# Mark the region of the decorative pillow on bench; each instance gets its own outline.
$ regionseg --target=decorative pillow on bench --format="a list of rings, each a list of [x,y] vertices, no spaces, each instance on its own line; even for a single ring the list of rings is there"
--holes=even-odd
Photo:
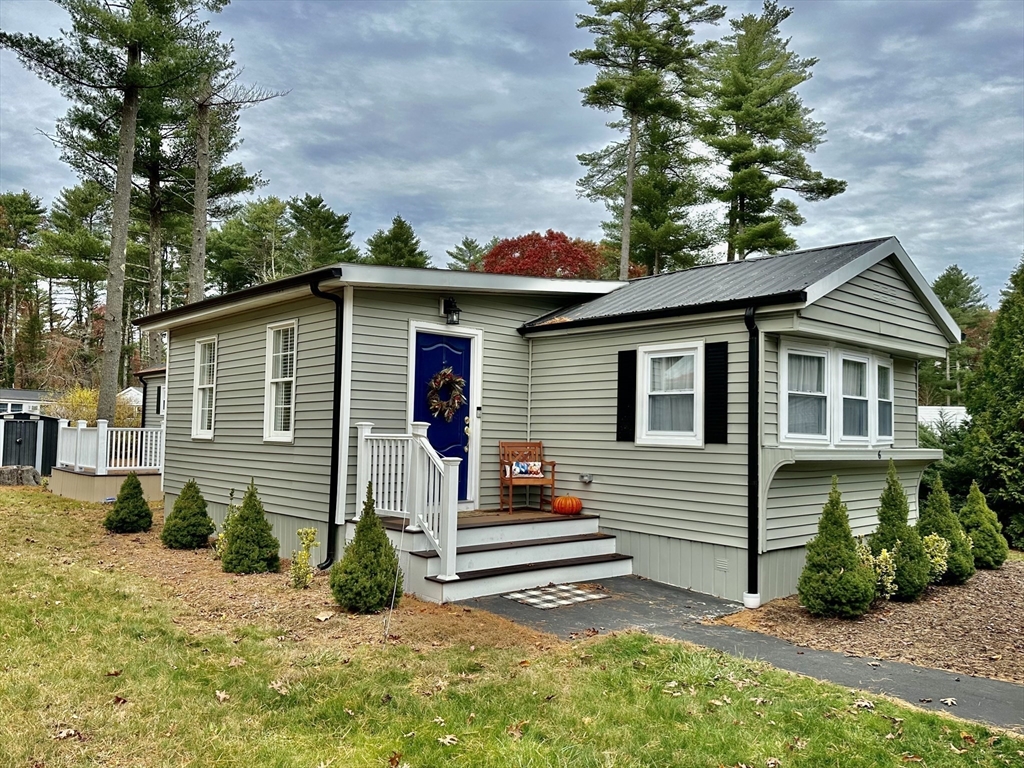
[[[505,465],[505,477],[522,477],[543,477],[542,462],[513,462],[511,466]]]

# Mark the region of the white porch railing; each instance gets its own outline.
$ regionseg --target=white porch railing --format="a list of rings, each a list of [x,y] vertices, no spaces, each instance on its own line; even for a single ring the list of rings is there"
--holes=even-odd
[[[357,499],[361,499],[367,485],[371,485],[377,514],[401,517],[408,521],[407,531],[422,533],[441,559],[441,568],[437,577],[443,580],[456,580],[456,562],[458,486],[458,468],[462,458],[441,457],[427,440],[428,423],[413,422],[409,434],[372,433],[373,424],[369,422],[356,423],[358,439],[357,458]]]
[[[58,434],[57,466],[82,471],[90,471],[97,475],[107,475],[110,470],[121,471],[131,471],[162,470],[164,454],[164,432],[162,428],[109,428],[107,420],[98,420],[96,427],[88,427],[86,421],[78,421],[73,427],[67,420],[61,419]]]

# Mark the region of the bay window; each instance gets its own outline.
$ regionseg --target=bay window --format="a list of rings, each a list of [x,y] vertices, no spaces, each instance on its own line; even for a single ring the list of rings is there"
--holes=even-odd
[[[826,357],[823,353],[793,352],[788,355],[788,434],[818,438],[827,438],[828,416],[826,383]]]
[[[842,418],[842,438],[847,439],[868,439],[869,433],[868,364],[866,360],[853,359],[843,356],[841,360]]]
[[[893,436],[893,402],[892,379],[892,366],[880,362],[877,367],[877,435],[880,441],[891,441]]]

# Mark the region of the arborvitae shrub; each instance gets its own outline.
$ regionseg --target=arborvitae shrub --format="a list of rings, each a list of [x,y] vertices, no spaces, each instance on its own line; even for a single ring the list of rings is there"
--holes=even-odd
[[[152,512],[144,497],[140,481],[134,472],[128,474],[123,483],[113,506],[104,519],[103,524],[106,529],[114,533],[136,533],[150,530],[152,523]]]
[[[920,515],[917,525],[918,534],[923,538],[932,534],[939,535],[949,543],[946,570],[938,583],[947,584],[963,584],[975,573],[974,556],[971,550],[971,543],[951,506],[950,498],[943,486],[941,478],[937,476],[927,501]]]
[[[375,510],[372,494],[372,485],[368,485],[365,503],[352,540],[345,548],[342,559],[332,567],[330,575],[330,586],[337,603],[347,610],[360,613],[378,612],[391,605],[393,594],[396,607],[403,593],[403,581],[397,555]]]
[[[1001,525],[995,513],[990,510],[985,499],[976,482],[973,482],[966,503],[960,511],[960,520],[973,545],[974,562],[977,568],[992,569],[1000,567],[1005,561],[1008,555],[1008,544],[1001,532]]]
[[[906,601],[916,600],[925,590],[929,582],[929,562],[919,535],[909,524],[909,504],[895,467],[894,461],[890,460],[885,487],[881,495],[878,513],[879,524],[877,530],[870,536],[870,544],[873,555],[878,556],[883,548],[894,554],[896,563],[896,590],[891,599]],[[897,541],[901,545],[896,548]]]
[[[185,483],[166,520],[161,535],[161,540],[166,547],[174,549],[196,549],[208,546],[210,535],[215,531],[215,526],[207,511],[207,504],[195,480],[191,479]]]
[[[225,528],[226,542],[222,555],[222,567],[225,572],[244,574],[267,572],[277,572],[280,566],[279,553],[279,542],[273,535],[271,526],[266,516],[253,481],[247,489],[240,507]]]
[[[798,582],[798,593],[803,604],[813,615],[846,618],[855,618],[868,612],[875,595],[875,573],[860,561],[849,523],[847,507],[842,502],[837,479],[833,477],[831,490],[818,524],[818,535],[806,545],[806,563]]]

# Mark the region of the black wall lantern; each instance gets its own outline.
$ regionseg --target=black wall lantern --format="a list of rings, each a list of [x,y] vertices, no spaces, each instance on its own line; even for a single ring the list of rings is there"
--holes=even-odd
[[[461,310],[458,306],[454,297],[449,297],[443,300],[443,311],[446,317],[446,323],[449,325],[458,325],[460,321]]]

